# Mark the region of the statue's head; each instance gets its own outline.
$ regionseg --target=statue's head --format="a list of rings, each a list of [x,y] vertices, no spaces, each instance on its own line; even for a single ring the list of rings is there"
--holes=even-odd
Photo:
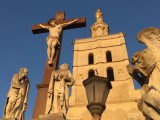
[[[48,24],[52,26],[55,26],[56,24],[56,20],[54,18],[50,18],[52,19],[49,19]]]
[[[23,77],[27,76],[28,74],[28,69],[26,68],[21,68],[19,72],[19,74]]]
[[[146,49],[145,50],[137,52],[133,55],[131,59],[131,63],[133,64],[134,68],[135,69],[139,71],[143,76],[148,76],[153,69],[155,65],[156,61],[155,62],[155,58],[150,50]]]
[[[153,27],[149,27],[145,29],[138,33],[137,38],[138,42],[143,43],[147,42],[148,41],[153,41],[159,39],[160,41],[160,29]]]
[[[96,13],[100,13],[100,9],[97,9]]]
[[[67,64],[63,64],[60,66],[60,70],[68,70],[69,69],[69,65]]]

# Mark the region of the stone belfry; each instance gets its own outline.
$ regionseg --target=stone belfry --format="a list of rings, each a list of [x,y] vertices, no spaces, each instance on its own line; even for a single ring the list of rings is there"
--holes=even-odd
[[[70,98],[70,103],[69,110],[67,115],[67,119],[72,120],[91,120],[92,118],[89,112],[86,107],[87,105],[87,98],[84,86],[83,86],[82,82],[90,76],[95,75],[102,77],[107,77],[111,81],[112,87],[106,102],[106,108],[102,115],[102,120],[144,120],[143,115],[139,111],[137,107],[137,101],[140,97],[140,91],[134,89],[133,80],[128,73],[126,67],[129,63],[125,40],[122,32],[114,34],[108,34],[109,30],[109,26],[103,22],[103,13],[98,9],[95,14],[96,21],[90,28],[92,36],[91,38],[77,39],[75,40],[74,49],[73,73],[75,79],[75,83],[72,89],[72,94]]]

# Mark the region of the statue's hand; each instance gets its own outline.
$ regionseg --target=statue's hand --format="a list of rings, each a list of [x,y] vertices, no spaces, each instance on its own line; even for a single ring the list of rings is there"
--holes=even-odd
[[[42,24],[38,24],[38,26],[42,28],[44,26]]]
[[[49,89],[48,92],[50,94],[54,93],[53,92],[53,89]]]
[[[80,20],[77,18],[76,17],[75,22],[78,22]]]
[[[148,92],[150,91],[150,86],[149,88],[148,84],[144,84],[142,87],[141,92],[141,96],[144,97],[145,97]]]
[[[26,75],[24,79],[26,80],[24,81],[29,81],[28,77]]]
[[[51,96],[50,92],[47,96],[48,96],[49,99]]]

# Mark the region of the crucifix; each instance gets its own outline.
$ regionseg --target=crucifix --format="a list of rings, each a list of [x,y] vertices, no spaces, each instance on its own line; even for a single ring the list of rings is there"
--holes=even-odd
[[[33,114],[32,118],[34,119],[39,117],[39,115],[45,114],[45,111],[47,99],[48,88],[50,80],[51,74],[51,72],[58,69],[59,60],[60,56],[60,47],[55,47],[56,49],[55,53],[54,58],[49,60],[47,57],[47,59],[45,68],[44,73],[42,84],[38,84],[37,86],[38,90],[37,97]],[[62,27],[62,31],[60,31],[57,43],[58,41],[61,46],[62,40],[63,29],[64,30],[76,28],[84,27],[86,26],[86,22],[85,17],[78,18],[74,19],[71,19],[65,20],[65,13],[63,12],[57,12],[55,17],[56,25],[64,25],[64,27]],[[50,30],[48,29],[43,29],[45,28],[49,28],[50,24],[48,23],[44,23],[39,25],[40,24],[33,25],[32,30],[33,34],[37,34],[41,33],[50,32]],[[66,24],[68,25],[65,25]]]

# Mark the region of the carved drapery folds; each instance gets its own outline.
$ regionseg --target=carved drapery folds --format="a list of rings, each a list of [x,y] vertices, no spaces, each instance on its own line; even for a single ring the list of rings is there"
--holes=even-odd
[[[48,91],[47,101],[45,114],[46,112],[46,114],[55,113],[64,113],[62,114],[66,115],[68,110],[69,104],[69,98],[70,94],[69,90],[69,86],[72,86],[74,83],[75,82],[70,71],[69,72],[69,68],[68,64],[63,64],[60,66],[60,70],[56,70],[52,72],[50,81]]]
[[[24,113],[27,109],[28,103],[28,96],[29,88],[30,84],[27,76],[28,72],[27,68],[21,68],[19,72],[19,73],[14,75],[11,82],[11,86],[7,96],[7,99],[4,110],[4,118],[7,118],[19,120],[24,120]]]
[[[155,27],[150,27],[141,31],[137,36],[137,38],[138,42],[143,43],[147,46],[147,49],[140,51],[135,53],[132,57],[131,64],[132,62],[133,66],[129,65],[127,66],[129,74],[135,79],[139,82],[142,87],[141,92],[141,98],[138,102],[138,104],[137,104],[139,109],[146,117],[148,119],[160,120],[160,29],[154,28]]]

